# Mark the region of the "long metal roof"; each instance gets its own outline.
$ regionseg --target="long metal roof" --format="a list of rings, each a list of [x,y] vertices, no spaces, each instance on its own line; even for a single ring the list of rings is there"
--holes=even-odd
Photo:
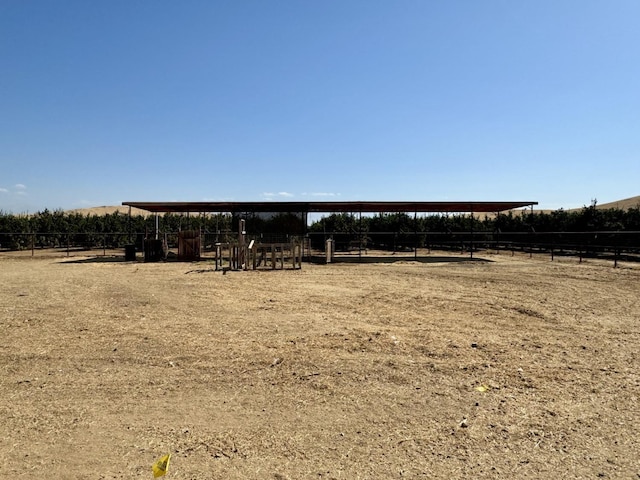
[[[122,205],[129,206],[156,213],[163,212],[178,213],[195,212],[199,213],[216,212],[238,213],[243,212],[320,212],[324,213],[387,212],[429,212],[433,213],[444,212],[477,213],[486,212],[499,212],[524,207],[531,207],[539,203],[532,201],[463,201],[443,202],[377,201],[299,202],[288,201],[282,202],[272,201],[262,202],[123,202]]]

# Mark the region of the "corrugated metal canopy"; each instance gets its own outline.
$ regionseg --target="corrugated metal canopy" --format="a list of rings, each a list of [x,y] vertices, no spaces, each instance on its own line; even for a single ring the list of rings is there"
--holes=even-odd
[[[123,202],[123,206],[129,206],[152,212],[169,212],[174,213],[199,212],[226,212],[230,213],[249,212],[315,212],[330,213],[337,212],[429,212],[433,213],[444,212],[476,213],[485,212],[500,212],[517,208],[534,206],[539,202],[527,201],[494,201],[425,202],[379,201],[312,202],[282,202],[270,201],[268,202]]]

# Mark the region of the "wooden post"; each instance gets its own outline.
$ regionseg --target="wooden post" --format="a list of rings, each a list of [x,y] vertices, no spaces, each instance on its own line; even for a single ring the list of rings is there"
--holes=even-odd
[[[297,256],[296,258],[297,252],[297,247],[295,241],[292,241],[291,246],[292,261],[293,267],[295,270],[297,267]]]
[[[256,270],[257,266],[257,244],[252,240],[250,245],[252,257],[252,262],[253,270]]]
[[[291,251],[293,268],[294,270],[298,268],[298,255],[299,243],[294,239],[291,244]],[[300,261],[301,263],[301,259],[300,257]]]
[[[331,263],[333,260],[333,240],[334,239],[330,238],[325,240],[325,249],[326,263]]]
[[[291,246],[288,248],[291,248],[291,260],[293,264],[293,268],[295,271],[296,267],[296,242],[295,240],[291,240]]]
[[[31,237],[31,243],[32,257],[34,256],[35,240],[35,233],[33,233]]]
[[[245,219],[240,219],[238,227],[238,268],[240,269],[244,268],[243,265],[246,265],[247,261],[245,257],[245,250],[246,228],[246,223]]]

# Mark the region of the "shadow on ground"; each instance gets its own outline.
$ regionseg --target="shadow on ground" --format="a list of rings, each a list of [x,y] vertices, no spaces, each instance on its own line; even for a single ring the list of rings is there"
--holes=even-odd
[[[363,264],[384,263],[410,262],[425,263],[462,263],[469,262],[488,263],[494,261],[484,258],[471,258],[467,256],[425,256],[416,258],[412,256],[368,255],[360,257],[358,256],[338,256],[335,256],[332,263],[338,264],[343,263],[359,263]],[[143,259],[138,258],[134,261],[128,261],[122,256],[96,256],[77,259],[64,259],[57,262],[63,264],[80,264],[103,263],[121,263],[125,264],[138,263],[145,263]],[[323,256],[312,256],[304,261],[315,264],[326,264],[326,258]],[[217,270],[213,269],[195,269],[185,273],[202,273]],[[204,258],[193,262],[179,262],[182,263],[196,263],[205,262],[213,259]],[[169,259],[161,262],[146,262],[149,263],[178,262],[174,259]],[[218,270],[227,272],[228,268],[223,268]],[[271,271],[271,268],[265,268],[259,270]],[[282,269],[278,268],[274,271],[279,271]]]
[[[389,256],[391,255],[375,256],[367,255],[362,257],[356,256],[339,256],[335,256],[332,263],[384,263],[407,262],[430,263],[449,263],[472,262],[492,262],[494,261],[482,258],[471,258],[467,256],[453,257],[455,256],[428,256],[424,257],[402,256]],[[311,263],[324,264],[327,262],[325,256],[318,256],[316,257],[311,257]]]
[[[87,257],[79,259],[62,259],[57,263],[66,264],[77,264],[100,263],[137,263],[143,260],[130,261],[126,261],[123,256],[97,256],[95,257]]]

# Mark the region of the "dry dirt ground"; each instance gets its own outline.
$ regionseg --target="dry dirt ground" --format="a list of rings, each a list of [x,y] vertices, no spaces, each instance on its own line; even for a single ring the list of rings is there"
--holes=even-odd
[[[0,479],[152,479],[151,464],[167,452],[172,454],[168,479],[377,479],[400,478],[640,478],[640,445],[637,422],[640,411],[640,266],[566,260],[552,263],[549,258],[485,254],[481,260],[430,257],[432,262],[310,265],[296,271],[214,272],[209,262],[148,264],[108,258],[58,258],[0,257]]]

